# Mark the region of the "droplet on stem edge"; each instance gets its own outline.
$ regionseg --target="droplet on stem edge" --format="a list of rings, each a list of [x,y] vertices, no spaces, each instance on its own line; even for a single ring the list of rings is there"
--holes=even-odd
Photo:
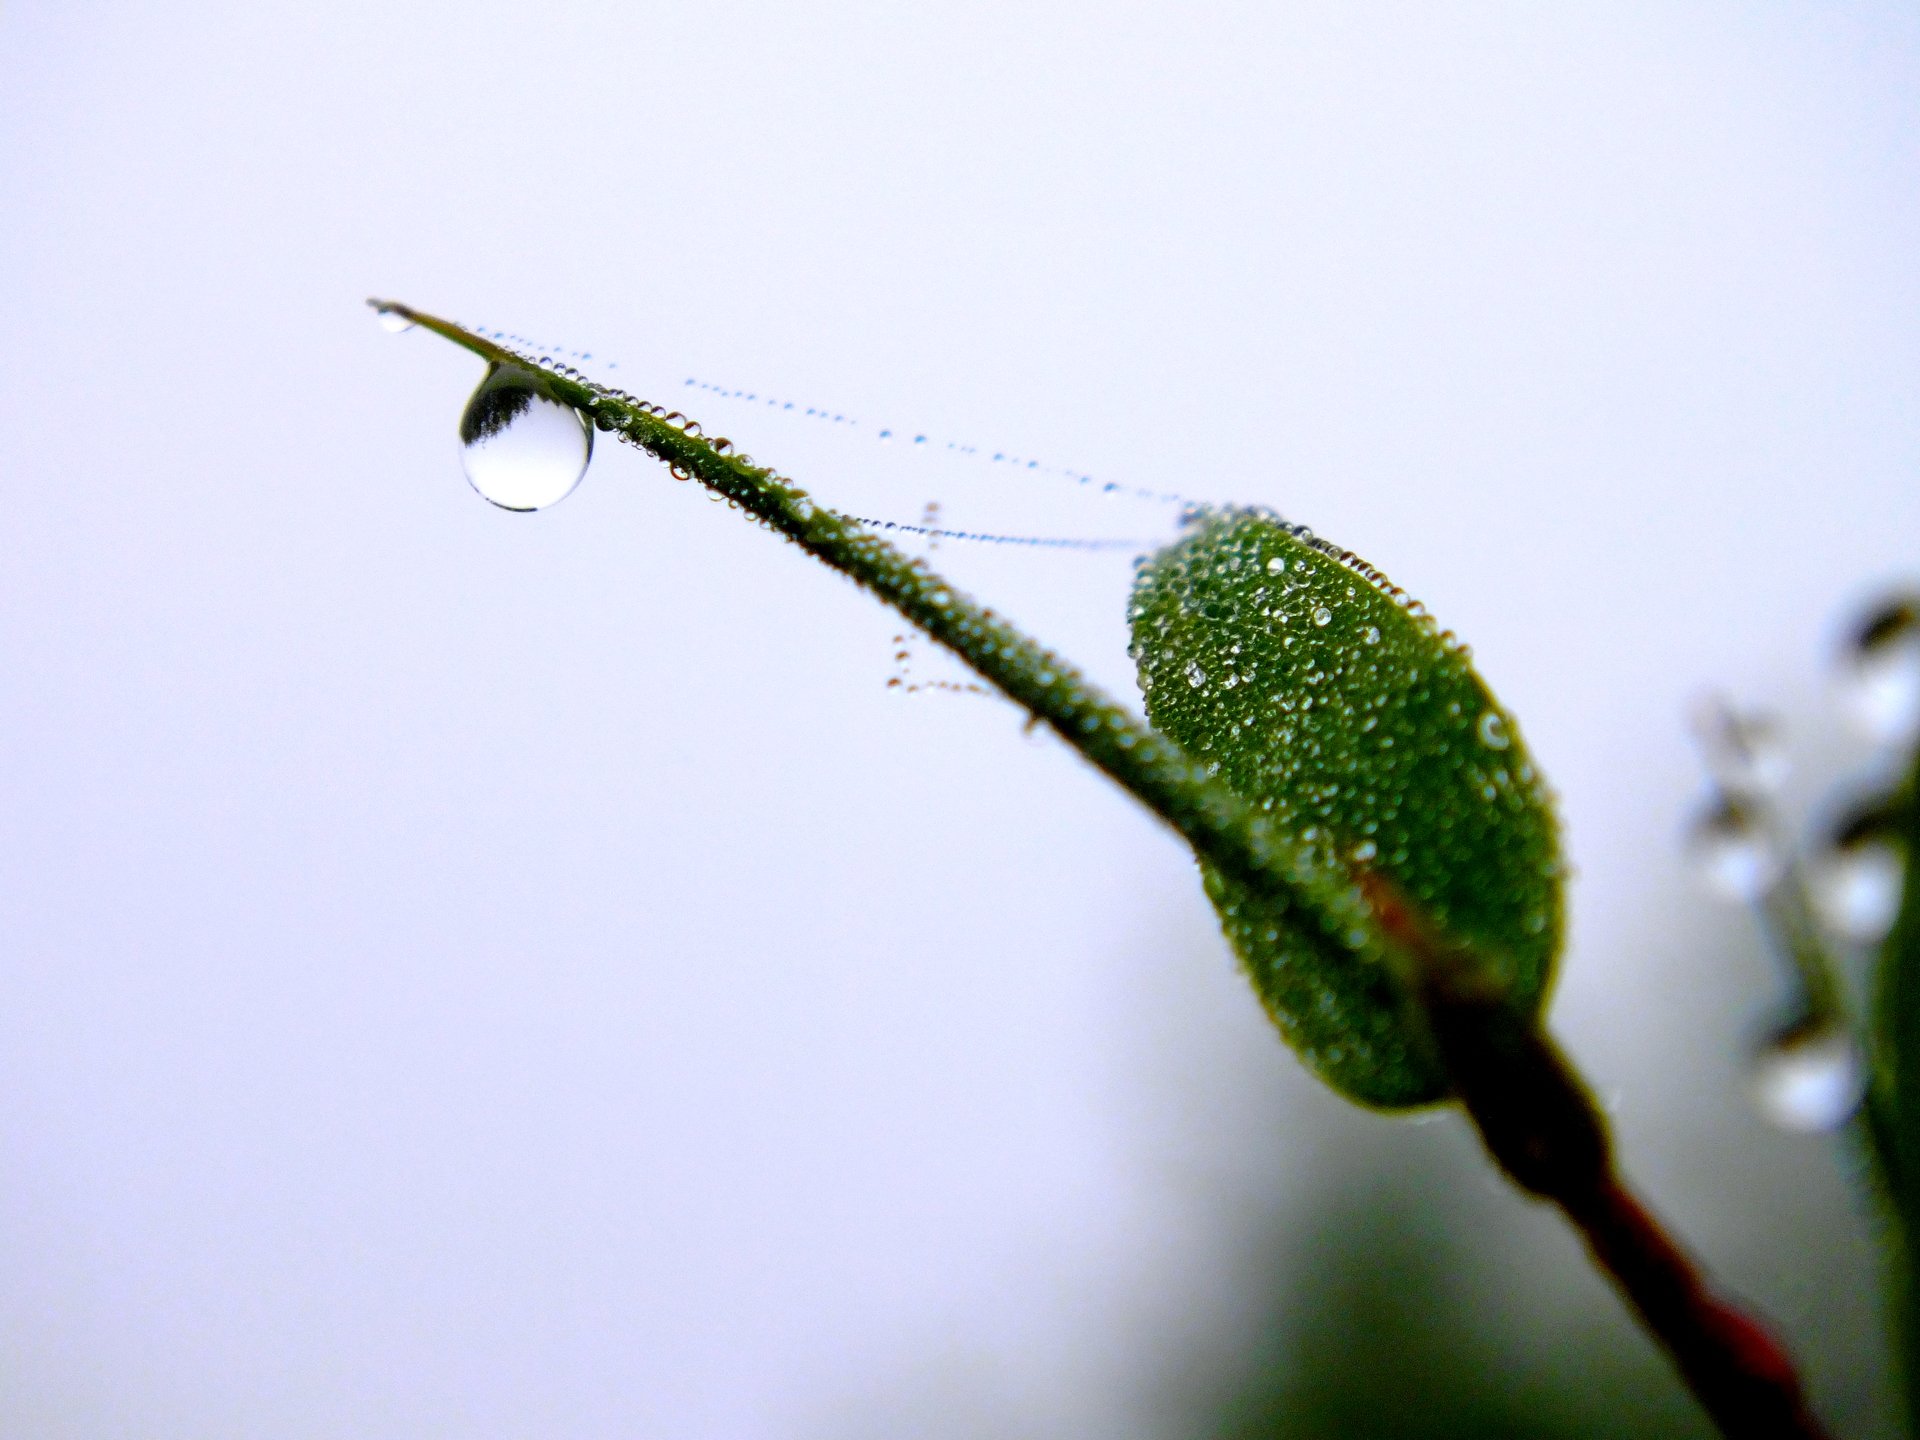
[[[515,366],[493,365],[469,399],[459,423],[463,469],[475,490],[494,505],[517,512],[530,512],[554,505],[575,490],[592,457],[593,427],[579,411],[551,397],[538,375]]]
[[[377,300],[369,300],[369,305],[374,309],[377,321],[382,329],[390,333],[403,333],[414,328],[416,322],[389,303]]]
[[[1872,740],[1890,747],[1911,744],[1920,734],[1920,596],[1895,596],[1867,615],[1856,627],[1842,657],[1842,683],[1847,704],[1858,726]]]
[[[1753,1101],[1763,1117],[1782,1129],[1811,1133],[1831,1132],[1847,1122],[1857,1110],[1865,1094],[1866,1070],[1858,1048],[1845,1026],[1835,1021],[1800,1019],[1776,1030],[1763,1041],[1754,1054],[1751,1081]]]
[[[1708,768],[1722,788],[1733,795],[1756,798],[1776,794],[1789,775],[1790,765],[1783,727],[1775,716],[1760,712],[1743,712],[1717,696],[1703,700],[1694,710],[1693,727],[1701,745]]]
[[[1898,850],[1887,843],[1873,843],[1834,852],[1819,865],[1814,878],[1814,897],[1822,921],[1833,934],[1852,941],[1871,944],[1885,938],[1897,917],[1902,897],[1903,868]]]
[[[1687,846],[1691,862],[1703,885],[1721,898],[1742,903],[1756,902],[1777,883],[1784,871],[1784,857],[1762,813],[1736,800],[1723,797],[1700,814],[1689,829]]]
[[[1823,925],[1837,937],[1864,944],[1876,943],[1887,937],[1898,916],[1904,893],[1905,850],[1900,838],[1902,827],[1896,800],[1882,799],[1855,809],[1834,831],[1829,848],[1813,862],[1810,887],[1815,908]]]

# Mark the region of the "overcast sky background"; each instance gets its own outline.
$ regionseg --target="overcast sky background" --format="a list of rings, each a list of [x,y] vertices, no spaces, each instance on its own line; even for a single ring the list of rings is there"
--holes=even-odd
[[[1295,1271],[1257,1256],[1302,1245],[1394,1156],[1423,1155],[1412,1200],[1486,1238],[1500,1384],[1568,1388],[1603,1354],[1661,1396],[1665,1372],[1555,1223],[1489,1182],[1463,1131],[1354,1113],[1299,1073],[1234,972],[1181,847],[1073,758],[990,700],[889,694],[893,624],[874,604],[625,448],[607,447],[577,495],[532,518],[493,511],[460,478],[452,429],[478,365],[427,335],[383,335],[360,304],[371,293],[615,358],[614,381],[681,406],[835,501],[1025,533],[1132,534],[1166,515],[886,451],[865,436],[885,422],[1196,497],[1266,502],[1373,560],[1468,640],[1564,799],[1575,924],[1553,1017],[1616,1111],[1630,1168],[1722,1273],[1784,1322],[1842,1434],[1885,1434],[1869,1244],[1827,1143],[1769,1133],[1745,1109],[1740,1052],[1777,991],[1749,924],[1694,897],[1674,840],[1699,787],[1685,710],[1710,685],[1789,714],[1810,818],[1858,755],[1835,729],[1822,668],[1842,619],[1920,559],[1920,18],[1892,4],[963,5],[49,4],[0,4],[0,1431],[11,1437],[1153,1436],[1194,1432],[1178,1397],[1210,1383]],[[1122,689],[1126,559],[948,551],[962,581]],[[868,431],[785,423],[684,389],[691,375],[857,416]]]

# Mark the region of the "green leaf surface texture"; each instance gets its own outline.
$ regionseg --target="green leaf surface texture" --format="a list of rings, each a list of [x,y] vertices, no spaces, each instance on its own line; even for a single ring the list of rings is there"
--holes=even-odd
[[[1366,563],[1263,511],[1225,508],[1198,513],[1187,535],[1142,566],[1130,604],[1132,647],[1149,719],[1324,864],[1370,870],[1391,882],[1442,939],[1470,947],[1520,1007],[1539,1011],[1563,936],[1562,864],[1553,802],[1513,722],[1471,667],[1467,651]],[[1320,1077],[1349,1098],[1381,1108],[1411,1107],[1444,1098],[1447,1085],[1400,1000],[1399,985],[1380,962],[1319,940],[1280,897],[1232,882],[1202,861],[1203,879],[1229,940],[1282,1035]]]

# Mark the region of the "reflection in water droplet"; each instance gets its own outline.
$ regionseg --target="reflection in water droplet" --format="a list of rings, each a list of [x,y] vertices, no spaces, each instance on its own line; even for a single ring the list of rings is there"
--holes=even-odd
[[[533,374],[510,365],[492,367],[469,401],[459,423],[463,467],[470,482],[483,497],[501,508],[525,512],[549,507],[570,494],[585,473],[592,454],[593,428],[577,410],[550,397]]]
[[[1865,1091],[1866,1075],[1859,1051],[1842,1025],[1799,1021],[1775,1033],[1760,1046],[1754,1057],[1751,1085],[1754,1102],[1764,1117],[1781,1128],[1804,1132],[1828,1132],[1845,1123],[1856,1112]]]
[[[1738,802],[1723,799],[1701,814],[1690,829],[1687,840],[1689,857],[1703,883],[1714,893],[1726,899],[1749,903],[1760,898],[1779,880],[1784,868],[1783,857],[1766,825],[1756,813]]]
[[[1196,662],[1190,661],[1185,668],[1185,674],[1190,686],[1196,689],[1203,687],[1207,682],[1208,676],[1202,667]]]
[[[1882,606],[1858,628],[1846,658],[1843,679],[1848,706],[1869,737],[1888,746],[1906,745],[1920,735],[1920,602],[1912,598],[1901,598]]]
[[[1330,623],[1332,617],[1331,610],[1324,606],[1316,608],[1312,615],[1313,622],[1316,626],[1323,627]]]
[[[1885,840],[1867,839],[1835,848],[1818,864],[1813,877],[1813,897],[1821,919],[1830,931],[1843,938],[1864,943],[1874,943],[1886,937],[1899,913],[1903,889],[1903,865],[1899,848]]]
[[[378,322],[384,331],[395,334],[402,333],[415,328],[415,322],[395,310],[383,308],[377,308],[376,313]]]
[[[1506,749],[1510,742],[1504,718],[1498,711],[1488,710],[1482,713],[1477,726],[1478,735],[1481,743],[1491,749],[1500,750]]]

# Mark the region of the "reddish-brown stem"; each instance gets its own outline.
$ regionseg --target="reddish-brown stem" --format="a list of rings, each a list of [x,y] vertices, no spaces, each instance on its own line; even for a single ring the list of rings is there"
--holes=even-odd
[[[1558,1206],[1578,1229],[1595,1260],[1670,1356],[1687,1384],[1725,1436],[1767,1440],[1824,1437],[1788,1353],[1763,1323],[1711,1287],[1703,1272],[1617,1174],[1607,1123],[1574,1069],[1535,1017],[1516,1009],[1470,953],[1438,941],[1378,877],[1366,877],[1365,885],[1383,928],[1397,941],[1408,963],[1407,988],[1459,1099],[1495,1161],[1523,1189]]]
[[[1756,1319],[1711,1290],[1695,1262],[1676,1244],[1659,1222],[1616,1176],[1612,1176],[1578,1206],[1563,1198],[1559,1203],[1583,1234],[1590,1251],[1668,1350],[1683,1375],[1727,1434],[1815,1437],[1824,1433],[1809,1410],[1791,1359],[1777,1339]]]

